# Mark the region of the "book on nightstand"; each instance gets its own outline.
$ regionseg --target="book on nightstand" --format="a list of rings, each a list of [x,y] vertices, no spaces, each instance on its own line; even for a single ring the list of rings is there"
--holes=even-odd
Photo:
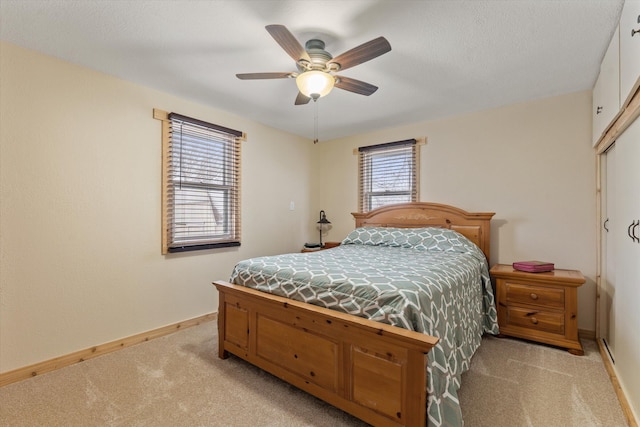
[[[554,270],[554,265],[553,263],[538,261],[522,261],[520,262],[514,262],[512,265],[513,268],[520,271],[531,272],[535,273],[538,272],[546,272]]]

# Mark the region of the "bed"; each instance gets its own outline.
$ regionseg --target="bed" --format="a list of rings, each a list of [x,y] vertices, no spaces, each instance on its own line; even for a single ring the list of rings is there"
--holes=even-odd
[[[496,309],[488,269],[491,213],[471,213],[449,205],[418,202],[387,206],[365,213],[353,213],[357,227],[335,248],[314,252],[254,258],[237,263],[229,281],[214,281],[219,294],[218,327],[219,357],[226,358],[231,353],[269,372],[295,386],[375,426],[421,426],[461,425],[463,421],[457,397],[461,374],[468,369],[471,357],[480,344],[482,333],[498,334]]]

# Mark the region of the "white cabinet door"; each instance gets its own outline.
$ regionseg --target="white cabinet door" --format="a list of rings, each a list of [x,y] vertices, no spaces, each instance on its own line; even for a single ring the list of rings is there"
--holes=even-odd
[[[604,131],[617,115],[620,109],[619,86],[619,28],[617,28],[611,40],[600,67],[600,73],[593,89],[593,118],[592,123],[593,145],[595,145]]]
[[[626,0],[623,9],[620,21],[620,102],[624,105],[628,101],[632,91],[637,87],[638,79],[640,75],[640,0]]]

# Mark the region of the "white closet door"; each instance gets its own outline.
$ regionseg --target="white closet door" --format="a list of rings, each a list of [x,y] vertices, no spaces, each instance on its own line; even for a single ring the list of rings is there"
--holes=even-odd
[[[616,285],[615,250],[615,236],[614,225],[616,221],[615,213],[616,179],[616,147],[614,143],[603,157],[601,174],[604,178],[602,198],[603,214],[604,221],[602,225],[604,230],[602,234],[602,251],[605,261],[602,272],[600,302],[600,332],[613,359],[615,359],[615,289]]]
[[[636,412],[640,414],[640,340],[640,224],[640,197],[640,120],[636,120],[616,141],[615,156],[616,167],[615,178],[616,193],[615,200],[616,223],[613,228],[615,243],[614,251],[616,274],[615,299],[613,316],[614,318],[615,366],[620,382]]]

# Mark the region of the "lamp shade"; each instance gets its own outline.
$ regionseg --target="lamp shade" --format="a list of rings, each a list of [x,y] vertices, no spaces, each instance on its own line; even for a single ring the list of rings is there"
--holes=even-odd
[[[331,223],[326,217],[324,210],[321,210],[320,213],[320,218],[318,222],[317,223],[321,226],[329,224],[331,224]]]
[[[302,94],[315,100],[328,94],[334,86],[335,82],[335,78],[329,73],[316,70],[310,70],[299,74],[296,78],[296,83],[300,92]]]

